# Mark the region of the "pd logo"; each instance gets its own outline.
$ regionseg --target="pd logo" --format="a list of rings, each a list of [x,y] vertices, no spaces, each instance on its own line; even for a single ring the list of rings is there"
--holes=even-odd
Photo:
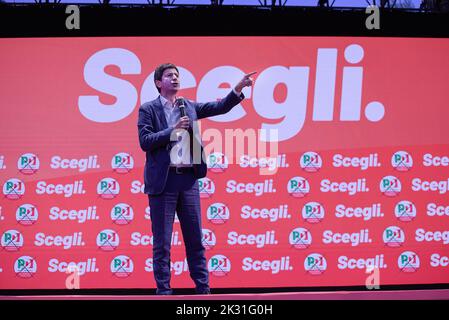
[[[106,199],[112,199],[116,197],[119,193],[120,192],[120,188],[119,184],[115,179],[111,178],[104,178],[98,183],[97,188],[97,193],[101,198]]]
[[[20,206],[19,206],[16,211],[16,219],[19,224],[26,226],[32,225],[36,223],[38,218],[38,211],[36,207],[34,205],[30,204],[24,204]]]
[[[300,166],[304,171],[309,172],[316,172],[320,170],[322,166],[322,160],[320,156],[315,152],[311,151],[307,152],[305,152],[300,158]]]
[[[122,152],[115,155],[113,157],[111,161],[111,166],[113,170],[114,171],[120,174],[124,174],[128,173],[133,169],[134,165],[134,161],[132,156],[127,153]]]
[[[387,176],[383,178],[382,177],[380,184],[380,190],[385,196],[392,197],[397,196],[401,191],[401,182],[396,177],[392,176]]]
[[[207,158],[207,166],[209,170],[215,173],[221,173],[225,171],[228,167],[229,163],[227,158],[224,154],[219,152],[217,152],[210,154]]]
[[[415,206],[412,202],[405,200],[396,204],[395,209],[395,215],[397,219],[404,222],[408,222],[413,220],[416,216],[416,208]]]
[[[207,229],[202,229],[202,243],[206,250],[209,250],[213,248],[216,244],[216,237],[214,233],[211,230]]]
[[[38,170],[40,166],[40,162],[38,158],[35,154],[29,153],[27,153],[20,156],[17,163],[18,170],[22,173],[27,175],[31,175],[38,171]]]
[[[313,253],[309,255],[305,259],[304,263],[304,267],[307,273],[313,275],[320,275],[325,272],[327,268],[327,264],[326,260],[321,254],[317,253]]]
[[[123,203],[119,203],[112,208],[110,213],[112,221],[116,224],[119,225],[125,225],[129,224],[133,220],[134,214],[132,207],[127,204]]]
[[[214,182],[210,179],[206,177],[205,177],[198,180],[200,198],[210,198],[215,192],[215,186]]]
[[[401,247],[405,240],[405,235],[402,229],[398,227],[394,226],[389,226],[391,227],[386,228],[383,233],[383,240],[386,246],[391,247]]]
[[[211,205],[210,205],[207,210],[207,218],[211,223],[216,224],[223,224],[229,220],[230,216],[230,212],[227,206],[222,203],[215,203]]]
[[[391,164],[394,169],[398,171],[410,171],[413,166],[413,160],[410,154],[404,151],[399,151],[394,153],[391,159]]]
[[[297,176],[292,178],[288,181],[288,187],[287,185],[288,192],[291,196],[299,198],[302,198],[306,196],[310,191],[310,187],[308,182],[305,178]]]
[[[15,230],[8,230],[3,233],[1,240],[1,245],[6,251],[13,252],[18,251],[23,247],[24,239],[22,235],[19,231]]]
[[[289,242],[294,248],[299,249],[305,249],[309,247],[310,246],[312,242],[312,238],[311,234],[307,229],[303,228],[297,228],[293,230],[292,231],[289,236]]]
[[[111,261],[110,268],[111,271],[116,277],[123,278],[130,276],[132,274],[134,267],[133,262],[128,256],[124,255],[120,255],[118,256],[117,256]]]
[[[415,253],[411,251],[404,251],[398,258],[398,265],[399,269],[403,272],[411,273],[415,272],[419,269],[420,265],[420,261],[418,255]]]
[[[20,199],[24,194],[25,192],[25,184],[20,180],[16,178],[11,178],[4,183],[3,188],[3,193],[7,199],[14,200]]]
[[[36,273],[37,269],[37,264],[34,258],[33,258],[29,256],[21,256],[15,261],[14,266],[14,270],[17,276],[21,278],[31,278]]]
[[[96,240],[97,245],[101,250],[106,251],[112,251],[116,249],[118,247],[119,243],[119,237],[117,233],[113,230],[109,229],[105,229],[98,234]]]
[[[313,224],[321,222],[321,220],[323,220],[325,213],[324,207],[319,203],[317,202],[309,202],[304,205],[304,206],[302,210],[302,218],[306,221]]]
[[[208,263],[208,269],[209,271],[212,275],[220,277],[225,276],[230,272],[231,268],[231,263],[229,259],[226,256],[222,255],[213,255],[215,256],[211,257]]]

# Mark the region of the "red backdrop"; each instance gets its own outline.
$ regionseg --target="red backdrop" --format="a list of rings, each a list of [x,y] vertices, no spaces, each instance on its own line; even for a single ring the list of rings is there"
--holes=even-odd
[[[152,250],[147,196],[142,193],[144,154],[139,148],[136,125],[139,104],[157,97],[151,75],[158,64],[169,61],[180,67],[183,97],[198,101],[208,101],[223,97],[245,72],[257,71],[254,86],[244,91],[247,98],[222,120],[204,119],[201,124],[205,145],[211,147],[210,135],[237,129],[257,131],[270,125],[278,129],[280,165],[273,174],[261,175],[259,168],[240,165],[230,149],[223,150],[231,164],[219,172],[211,167],[208,176],[215,186],[214,193],[205,180],[202,205],[204,236],[213,287],[365,286],[368,264],[377,267],[379,284],[415,284],[448,283],[449,241],[449,143],[448,108],[449,40],[440,39],[294,37],[207,37],[129,38],[26,39],[0,39],[0,181],[3,191],[0,206],[0,289],[25,288],[65,288],[69,262],[79,267],[81,288],[154,288],[151,264]],[[193,287],[188,275],[179,223],[175,223],[172,255],[174,287]],[[291,181],[295,176],[307,180],[309,189],[302,189],[304,180]],[[263,146],[258,138],[249,144]]]

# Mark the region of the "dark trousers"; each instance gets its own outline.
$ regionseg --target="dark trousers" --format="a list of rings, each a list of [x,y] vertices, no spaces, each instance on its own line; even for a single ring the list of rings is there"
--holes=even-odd
[[[178,174],[169,170],[166,186],[162,194],[149,196],[149,200],[151,215],[153,239],[153,267],[154,275],[157,286],[156,294],[172,294],[172,290],[170,286],[170,251],[175,211],[176,210],[180,223],[186,250],[186,254],[190,275],[196,286],[196,292],[200,294],[209,293],[209,277],[205,255],[205,249],[202,243],[201,212],[198,182],[192,172]]]

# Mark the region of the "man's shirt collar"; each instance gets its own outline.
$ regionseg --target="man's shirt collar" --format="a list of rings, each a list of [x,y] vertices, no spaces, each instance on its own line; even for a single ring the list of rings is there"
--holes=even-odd
[[[171,102],[161,95],[159,96],[160,100],[161,103],[164,108],[167,108],[171,110],[173,106],[173,104]]]

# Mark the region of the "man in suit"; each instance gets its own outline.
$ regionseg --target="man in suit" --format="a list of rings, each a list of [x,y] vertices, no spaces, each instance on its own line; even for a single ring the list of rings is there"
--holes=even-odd
[[[179,71],[175,65],[168,63],[157,67],[154,74],[155,85],[161,95],[154,100],[143,104],[139,109],[138,126],[139,140],[142,150],[146,152],[146,161],[144,173],[145,192],[149,198],[153,237],[153,270],[157,286],[156,294],[169,295],[173,292],[170,286],[170,250],[174,218],[176,210],[181,226],[186,252],[190,275],[195,284],[196,294],[210,294],[209,277],[205,255],[205,249],[202,244],[201,212],[199,192],[197,179],[205,177],[207,173],[207,166],[204,160],[203,151],[200,138],[194,134],[193,129],[197,120],[208,117],[226,113],[244,99],[242,89],[247,86],[251,86],[253,82],[252,76],[255,72],[246,74],[226,97],[217,102],[198,103],[185,100],[177,100],[176,96],[180,87]],[[185,116],[181,116],[179,101],[185,106]],[[183,142],[188,148],[179,147]],[[179,143],[178,136],[182,139]]]

